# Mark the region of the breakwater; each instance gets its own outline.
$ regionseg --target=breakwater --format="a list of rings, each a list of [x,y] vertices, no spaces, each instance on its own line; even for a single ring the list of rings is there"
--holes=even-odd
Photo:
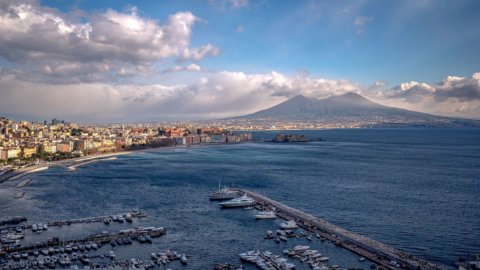
[[[439,266],[425,260],[406,253],[396,249],[390,246],[369,238],[347,230],[324,220],[288,206],[284,204],[249,190],[233,188],[231,190],[239,193],[246,194],[252,198],[260,205],[264,208],[274,209],[276,215],[286,220],[294,220],[297,225],[310,232],[321,236],[337,245],[342,247],[374,262],[378,265],[390,270],[405,269],[440,270]]]

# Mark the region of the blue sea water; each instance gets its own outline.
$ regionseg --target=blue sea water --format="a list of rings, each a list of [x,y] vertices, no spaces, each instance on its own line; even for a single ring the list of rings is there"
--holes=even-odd
[[[117,213],[133,208],[140,208],[147,211],[149,218],[133,223],[138,226],[163,226],[168,229],[167,235],[157,239],[153,245],[137,245],[127,248],[115,248],[118,257],[133,257],[148,258],[151,252],[169,249],[188,254],[190,262],[186,269],[211,269],[214,263],[239,263],[238,253],[257,248],[270,250],[276,254],[297,244],[309,244],[331,258],[331,263],[347,267],[369,267],[369,262],[359,263],[356,255],[324,242],[299,239],[278,245],[263,238],[265,231],[277,229],[279,221],[255,221],[251,211],[241,209],[221,210],[215,202],[208,201],[208,194],[216,188],[219,180],[226,184],[253,190],[353,231],[367,236],[441,265],[446,268],[453,268],[458,256],[480,252],[480,129],[343,129],[337,130],[290,131],[327,141],[303,143],[248,143],[159,149],[120,156],[115,160],[94,162],[70,173],[63,167],[55,167],[31,176],[34,182],[25,188],[25,198],[14,200],[15,183],[4,183],[0,191],[0,215],[26,215],[30,221],[37,222]],[[32,242],[55,234],[67,239],[128,225],[83,224],[49,230],[49,234],[26,237]],[[272,139],[277,132],[256,132],[255,139]],[[308,269],[297,261],[298,269]]]

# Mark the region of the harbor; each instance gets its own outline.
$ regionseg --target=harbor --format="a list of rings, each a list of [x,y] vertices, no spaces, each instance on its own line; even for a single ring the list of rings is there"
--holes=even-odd
[[[31,238],[34,232],[36,235],[53,227],[59,227],[82,223],[89,224],[100,222],[107,226],[112,223],[125,224],[131,224],[134,219],[146,217],[145,211],[134,210],[119,214],[113,215],[31,224],[21,224],[26,222],[26,218],[18,216],[8,218],[1,221],[5,225],[1,229],[0,269],[41,269],[45,268],[56,269],[79,269],[79,267],[109,269],[124,269],[137,268],[146,269],[156,266],[165,265],[176,260],[183,264],[187,264],[187,255],[168,250],[151,254],[152,260],[117,258],[114,251],[124,246],[148,244],[153,244],[153,239],[165,235],[167,230],[163,227],[150,226],[146,227],[137,225],[129,227],[122,226],[122,230],[115,226],[113,231],[104,231],[78,238],[65,236],[61,237],[50,234],[50,238],[40,241],[25,241],[26,238]],[[32,233],[26,234],[24,230],[31,230]]]
[[[244,198],[250,198],[255,201],[255,207],[259,210],[263,211],[267,209],[274,212],[277,216],[289,222],[281,223],[286,225],[285,229],[294,229],[298,227],[323,240],[327,240],[360,256],[361,259],[365,259],[371,261],[379,268],[394,270],[403,269],[412,269],[441,270],[439,266],[422,259],[398,250],[392,247],[361,235],[352,232],[323,220],[293,208],[254,192],[248,190],[236,188],[230,188],[229,191],[237,193],[239,198],[235,199],[240,202],[246,199],[240,200],[241,196]],[[287,233],[280,236],[286,241]],[[296,225],[288,228],[289,224]],[[242,203],[241,208],[247,204]],[[227,203],[228,207],[232,205]]]

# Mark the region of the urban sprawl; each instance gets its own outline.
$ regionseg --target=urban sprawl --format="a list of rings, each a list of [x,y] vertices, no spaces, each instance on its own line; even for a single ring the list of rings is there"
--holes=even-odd
[[[23,166],[40,161],[53,161],[90,155],[178,145],[192,145],[206,143],[233,143],[252,140],[252,134],[248,132],[232,132],[220,127],[186,125],[182,126],[151,124],[134,124],[130,125],[122,124],[104,126],[96,125],[80,125],[54,119],[49,123],[45,122],[41,123],[24,121],[20,122],[0,117],[0,164],[18,166]]]

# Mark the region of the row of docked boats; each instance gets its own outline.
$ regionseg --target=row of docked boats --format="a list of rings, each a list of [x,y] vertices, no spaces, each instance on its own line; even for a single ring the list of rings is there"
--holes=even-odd
[[[47,252],[37,253],[37,255],[29,256],[30,254],[25,252],[21,253],[15,253],[11,255],[11,261],[9,261],[8,265],[10,269],[42,269],[46,268],[55,269],[63,269],[71,264],[80,263],[85,265],[89,265],[91,257],[86,253],[80,253],[74,252],[71,254],[64,253],[56,254],[52,254]],[[104,258],[115,259],[115,253],[111,250],[107,255],[100,255]]]
[[[275,255],[268,251],[261,252],[253,250],[255,251],[248,251],[244,253],[239,254],[240,258],[244,261],[255,264],[259,268],[265,270],[286,270],[295,269],[295,265],[287,260],[287,259],[282,257],[278,255]]]
[[[158,265],[166,264],[170,262],[176,260],[180,260],[181,264],[186,265],[188,262],[186,254],[180,254],[175,251],[173,251],[167,250],[167,251],[159,253],[151,253],[151,257],[156,263]]]
[[[113,222],[122,223],[126,222],[124,221],[131,223],[133,222],[133,217],[131,213],[125,213],[127,214],[122,214],[114,215],[107,217],[106,216],[103,220],[103,223],[107,225]]]
[[[40,223],[36,224],[32,224],[31,228],[32,232],[39,232],[48,230],[48,224],[45,224]]]
[[[282,252],[289,256],[299,260],[308,264],[312,269],[317,270],[327,270],[331,269],[324,263],[330,260],[329,258],[320,253],[318,250],[310,249],[310,246],[302,245],[298,245],[291,249],[286,249]]]

